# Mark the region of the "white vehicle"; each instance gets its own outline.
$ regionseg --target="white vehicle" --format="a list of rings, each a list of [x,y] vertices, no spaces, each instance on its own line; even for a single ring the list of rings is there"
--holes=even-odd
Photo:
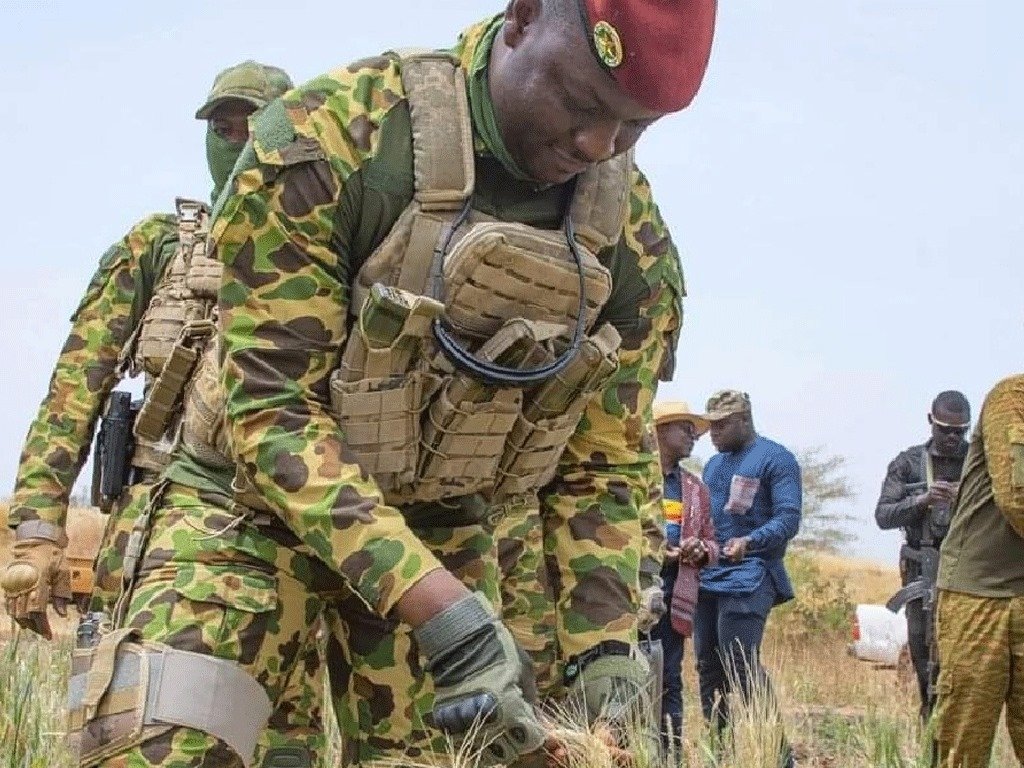
[[[897,668],[901,661],[901,656],[908,656],[907,646],[908,632],[904,607],[894,614],[883,605],[869,604],[857,604],[853,622],[852,633],[853,641],[849,647],[849,652],[858,659],[872,662],[881,666]]]

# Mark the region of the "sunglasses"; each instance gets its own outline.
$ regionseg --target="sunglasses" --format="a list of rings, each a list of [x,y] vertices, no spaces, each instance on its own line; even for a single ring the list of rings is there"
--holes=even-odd
[[[941,434],[948,435],[956,435],[963,436],[969,430],[969,424],[959,425],[944,424],[936,421],[933,424]]]

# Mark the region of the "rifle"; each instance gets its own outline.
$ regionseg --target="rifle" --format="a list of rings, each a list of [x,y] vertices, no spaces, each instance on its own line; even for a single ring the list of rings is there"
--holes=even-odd
[[[905,544],[901,547],[900,554],[901,570],[906,562],[916,562],[919,566],[919,575],[895,593],[886,604],[887,609],[895,613],[914,600],[920,600],[925,627],[925,640],[929,650],[927,702],[928,712],[933,709],[937,696],[938,658],[935,631],[935,607],[937,596],[937,578],[939,566],[939,548],[949,524],[950,512],[947,505],[937,508],[930,508],[921,524],[920,546],[915,548]],[[907,485],[908,494],[916,494],[927,489],[926,481]]]

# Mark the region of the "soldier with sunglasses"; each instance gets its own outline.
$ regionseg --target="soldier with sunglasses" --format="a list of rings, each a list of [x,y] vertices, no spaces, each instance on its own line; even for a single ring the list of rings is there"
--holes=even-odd
[[[903,528],[906,540],[900,551],[900,570],[903,587],[889,602],[890,609],[897,610],[905,604],[908,627],[908,644],[920,691],[922,720],[927,720],[934,704],[933,681],[937,672],[935,660],[931,654],[935,579],[938,566],[938,550],[949,528],[951,506],[956,494],[968,446],[965,436],[971,421],[970,404],[960,391],[944,391],[934,398],[928,417],[932,435],[926,443],[907,448],[890,462],[875,512],[876,522],[883,530]]]

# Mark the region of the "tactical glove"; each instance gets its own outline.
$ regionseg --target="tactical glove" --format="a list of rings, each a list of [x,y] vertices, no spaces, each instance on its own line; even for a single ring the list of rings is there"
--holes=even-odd
[[[643,634],[649,634],[654,627],[667,611],[663,589],[663,580],[659,577],[654,577],[654,583],[641,591],[640,608],[638,612],[638,631]]]
[[[490,766],[513,762],[518,756],[536,751],[543,746],[545,734],[532,706],[523,694],[533,670],[523,664],[520,652],[511,634],[494,615],[485,598],[478,594],[461,599],[414,630],[415,637],[427,661],[425,669],[433,676],[435,687],[433,721],[438,728],[449,734],[473,739],[473,745],[482,747],[479,766]]]
[[[50,540],[42,538],[28,538],[15,541],[13,548],[13,559],[0,577],[0,586],[4,593],[7,612],[18,624],[41,635],[47,639],[53,639],[47,612],[48,603],[52,600],[54,607],[60,616],[66,616],[66,608],[72,597],[70,574],[65,564],[63,547]]]

